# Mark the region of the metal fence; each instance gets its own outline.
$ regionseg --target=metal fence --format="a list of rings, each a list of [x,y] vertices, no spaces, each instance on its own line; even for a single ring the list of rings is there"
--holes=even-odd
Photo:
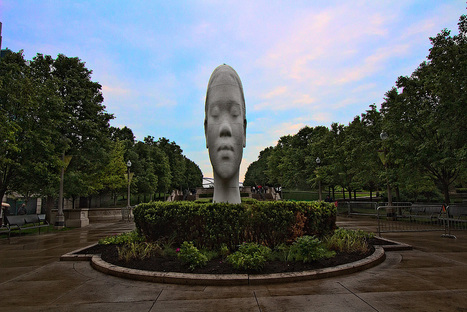
[[[385,202],[356,201],[347,201],[345,202],[340,202],[337,208],[338,214],[343,215],[350,215],[372,216],[376,217],[378,213],[377,212],[378,207],[386,206],[389,204]],[[393,206],[400,207],[411,206],[411,202],[393,202]]]
[[[357,215],[376,216],[377,212],[378,203],[377,202],[359,201],[346,201],[348,202],[339,203],[338,208],[338,213],[341,214],[353,215]]]
[[[415,204],[403,206],[381,206],[377,208],[378,230],[378,234],[390,232],[410,232],[433,231],[444,231],[444,235],[452,237],[451,231],[456,230],[467,230],[467,207],[454,205],[450,206],[427,204]]]

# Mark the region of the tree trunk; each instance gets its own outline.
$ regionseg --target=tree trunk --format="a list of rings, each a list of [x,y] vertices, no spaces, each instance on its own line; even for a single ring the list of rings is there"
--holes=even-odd
[[[86,197],[80,197],[79,200],[79,208],[89,208],[88,203],[88,198]]]
[[[450,203],[449,186],[448,184],[443,181],[442,185],[443,187],[443,191],[445,199],[445,203],[448,204]]]
[[[372,191],[370,188],[370,202],[372,202]]]
[[[6,189],[0,189],[0,201],[3,202],[3,198],[6,192]]]
[[[46,199],[45,205],[46,217],[46,218],[49,223],[51,223],[51,214],[52,210],[54,207],[54,198],[50,196],[49,195]]]
[[[344,202],[346,198],[345,195],[345,189],[343,188],[342,187],[343,198]]]

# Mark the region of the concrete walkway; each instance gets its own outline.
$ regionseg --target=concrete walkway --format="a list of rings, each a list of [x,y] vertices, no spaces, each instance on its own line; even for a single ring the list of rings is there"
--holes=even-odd
[[[0,311],[217,311],[421,311],[467,311],[467,232],[455,232],[457,239],[441,238],[441,232],[385,234],[384,237],[413,245],[415,250],[388,252],[386,261],[376,267],[359,273],[321,280],[293,283],[256,286],[214,287],[158,284],[121,279],[103,274],[93,270],[88,262],[59,262],[61,255],[96,242],[101,237],[131,230],[133,225],[125,222],[93,224],[85,228],[49,234],[13,237],[9,243],[7,239],[0,239]],[[376,231],[375,220],[356,218],[343,218],[338,220],[338,226]]]

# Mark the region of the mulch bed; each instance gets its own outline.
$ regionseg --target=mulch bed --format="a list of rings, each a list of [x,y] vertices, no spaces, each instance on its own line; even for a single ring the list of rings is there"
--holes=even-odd
[[[79,254],[101,254],[101,258],[107,262],[118,266],[149,271],[190,273],[205,274],[254,274],[259,272],[255,272],[240,270],[236,270],[228,263],[219,258],[209,261],[205,267],[197,268],[193,271],[183,264],[176,258],[166,258],[159,256],[155,256],[142,260],[132,260],[128,262],[118,259],[118,253],[116,245],[97,245],[79,252]],[[360,260],[370,255],[374,252],[374,245],[389,244],[376,238],[370,239],[370,249],[366,254],[346,253],[337,253],[335,257],[328,259],[324,259],[308,263],[296,262],[268,261],[265,265],[263,270],[258,274],[264,274],[306,271],[335,266]]]

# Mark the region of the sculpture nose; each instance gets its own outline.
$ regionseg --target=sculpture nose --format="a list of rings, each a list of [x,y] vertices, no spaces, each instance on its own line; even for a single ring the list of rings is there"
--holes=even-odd
[[[221,125],[219,130],[220,132],[220,137],[231,137],[232,135],[232,130],[230,124],[228,122],[224,121]]]

